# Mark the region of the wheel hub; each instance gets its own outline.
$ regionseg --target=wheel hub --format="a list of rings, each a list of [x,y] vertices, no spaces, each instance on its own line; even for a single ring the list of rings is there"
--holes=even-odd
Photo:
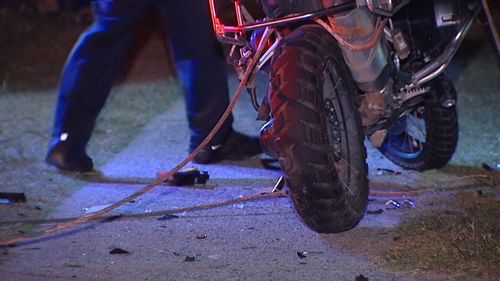
[[[340,124],[338,120],[336,111],[332,99],[326,99],[324,103],[325,114],[328,122],[327,126],[328,130],[327,129],[335,161],[339,161],[341,157],[342,153],[341,134],[340,128]]]

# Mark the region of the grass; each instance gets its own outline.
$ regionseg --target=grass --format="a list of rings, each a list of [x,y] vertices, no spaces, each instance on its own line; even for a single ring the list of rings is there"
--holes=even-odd
[[[417,215],[401,225],[396,231],[397,236],[390,250],[383,253],[380,259],[380,263],[400,270],[417,273],[428,272],[437,272],[444,273],[453,280],[466,280],[470,279],[491,280],[496,280],[500,273],[498,266],[500,262],[500,218],[498,198],[478,196],[477,193],[461,192],[453,196],[450,202],[441,201],[434,204],[441,207],[437,210],[429,211]],[[442,206],[450,206],[443,209]]]

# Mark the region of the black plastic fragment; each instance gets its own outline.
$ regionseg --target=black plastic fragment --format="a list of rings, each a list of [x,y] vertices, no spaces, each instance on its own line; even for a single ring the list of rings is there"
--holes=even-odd
[[[168,182],[169,184],[177,186],[182,186],[198,184],[206,184],[209,178],[209,174],[205,171],[201,171],[196,168],[187,168],[189,169],[182,170],[178,172],[173,175],[173,179]]]
[[[119,214],[121,215],[114,215],[107,217],[102,221],[104,222],[111,222],[118,219],[122,217],[124,215]]]
[[[402,172],[391,170],[393,169],[381,168],[377,168],[377,174],[380,175],[388,174],[389,175],[400,175],[401,173]]]
[[[488,164],[483,162],[482,164],[482,168],[487,171],[492,172],[500,172],[500,164],[496,164],[493,166],[492,166]]]
[[[361,274],[362,275],[357,276],[355,279],[355,281],[369,281],[369,278],[366,277]]]
[[[482,164],[482,168],[487,171],[493,171],[493,168],[489,165],[483,162]]]
[[[166,214],[166,215],[159,217],[157,220],[161,221],[168,220],[172,219],[179,218],[179,216],[170,214]]]
[[[375,210],[369,210],[365,213],[373,215],[378,215],[383,213],[383,209],[379,209]]]
[[[195,257],[193,256],[186,256],[184,260],[184,262],[193,262],[195,261]]]
[[[111,254],[129,254],[131,253],[123,249],[119,248],[116,248],[112,250],[108,253]]]
[[[302,259],[308,257],[306,256],[307,252],[304,252],[298,251],[297,254],[298,257]]]
[[[29,248],[25,248],[22,250],[29,251],[41,250],[43,248],[37,247],[33,247]]]

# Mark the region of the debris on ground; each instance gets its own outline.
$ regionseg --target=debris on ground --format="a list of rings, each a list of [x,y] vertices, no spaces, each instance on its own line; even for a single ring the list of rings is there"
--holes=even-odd
[[[121,214],[118,215],[114,215],[107,217],[106,216],[103,220],[103,222],[111,222],[120,218],[124,216]]]
[[[399,175],[402,173],[399,171],[395,171],[391,169],[383,168],[377,168],[377,175]]]
[[[180,171],[174,174],[172,180],[167,181],[168,185],[181,186],[188,186],[196,184],[206,184],[209,178],[209,175],[207,171],[201,171],[196,168],[189,168]]]
[[[184,262],[193,262],[195,261],[195,257],[193,256],[186,256],[184,260]]]
[[[481,197],[499,197],[498,190],[493,188],[489,188],[485,189],[479,189],[477,192],[477,194]]]
[[[318,252],[302,251],[298,251],[297,254],[298,257],[302,259],[307,257],[308,255],[313,254],[323,254],[323,252]]]
[[[416,208],[416,203],[411,199],[406,198],[400,203],[399,201],[392,199],[388,200],[384,205],[386,210],[401,209],[409,209]]]
[[[379,209],[375,210],[367,210],[367,212],[366,213],[370,215],[378,215],[383,213],[383,209]]]
[[[482,168],[487,171],[492,172],[500,172],[500,163],[497,163],[492,166],[488,164],[483,162],[482,164]]]
[[[298,251],[297,254],[298,257],[302,259],[307,257],[307,252],[303,251]]]
[[[362,275],[356,276],[355,281],[369,281],[369,278],[366,277],[361,274]]]
[[[24,193],[18,193],[4,192],[0,192],[0,205],[8,205],[14,203],[25,203],[28,201],[27,200]]]
[[[90,207],[88,207],[84,208],[84,212],[87,214],[95,213],[104,209],[110,206],[111,206],[111,204],[107,204],[105,205],[101,205]]]
[[[130,252],[126,250],[120,248],[116,248],[112,250],[108,253],[111,254],[122,254],[120,255],[126,254],[130,254]]]
[[[392,199],[387,201],[386,201],[384,205],[386,210],[398,209],[401,208],[401,204],[397,201]]]
[[[85,265],[83,264],[78,264],[68,263],[64,263],[63,266],[69,268],[85,268]]]
[[[43,249],[39,247],[32,247],[30,248],[25,248],[22,250],[29,251],[35,251]]]
[[[159,217],[157,220],[161,221],[174,219],[179,218],[179,216],[171,214],[166,214],[166,215]]]
[[[402,208],[416,208],[416,205],[414,201],[410,199],[404,199],[403,203],[402,204]]]
[[[201,240],[201,239],[205,239],[209,236],[206,234],[201,234],[203,235],[198,235],[194,238]]]

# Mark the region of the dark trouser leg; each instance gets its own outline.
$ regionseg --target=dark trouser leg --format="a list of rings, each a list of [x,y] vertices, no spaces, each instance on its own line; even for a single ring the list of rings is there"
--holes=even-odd
[[[174,57],[184,88],[188,121],[191,132],[190,147],[191,151],[199,145],[215,125],[225,110],[229,102],[226,71],[226,65],[222,52],[213,32],[209,12],[208,1],[204,0],[168,0],[161,3],[161,14],[163,18],[162,22],[166,23],[167,35],[171,40]],[[214,138],[212,144],[222,144],[232,128],[232,115]]]
[[[68,136],[67,141],[75,149],[84,150],[86,145],[90,138],[97,117],[102,108],[109,93],[114,79],[118,73],[126,55],[135,37],[136,30],[147,10],[147,1],[126,0],[112,1],[93,1],[93,7],[96,19],[93,25],[82,34],[69,57],[61,78],[59,95],[54,124],[53,134],[57,138],[65,132]]]

